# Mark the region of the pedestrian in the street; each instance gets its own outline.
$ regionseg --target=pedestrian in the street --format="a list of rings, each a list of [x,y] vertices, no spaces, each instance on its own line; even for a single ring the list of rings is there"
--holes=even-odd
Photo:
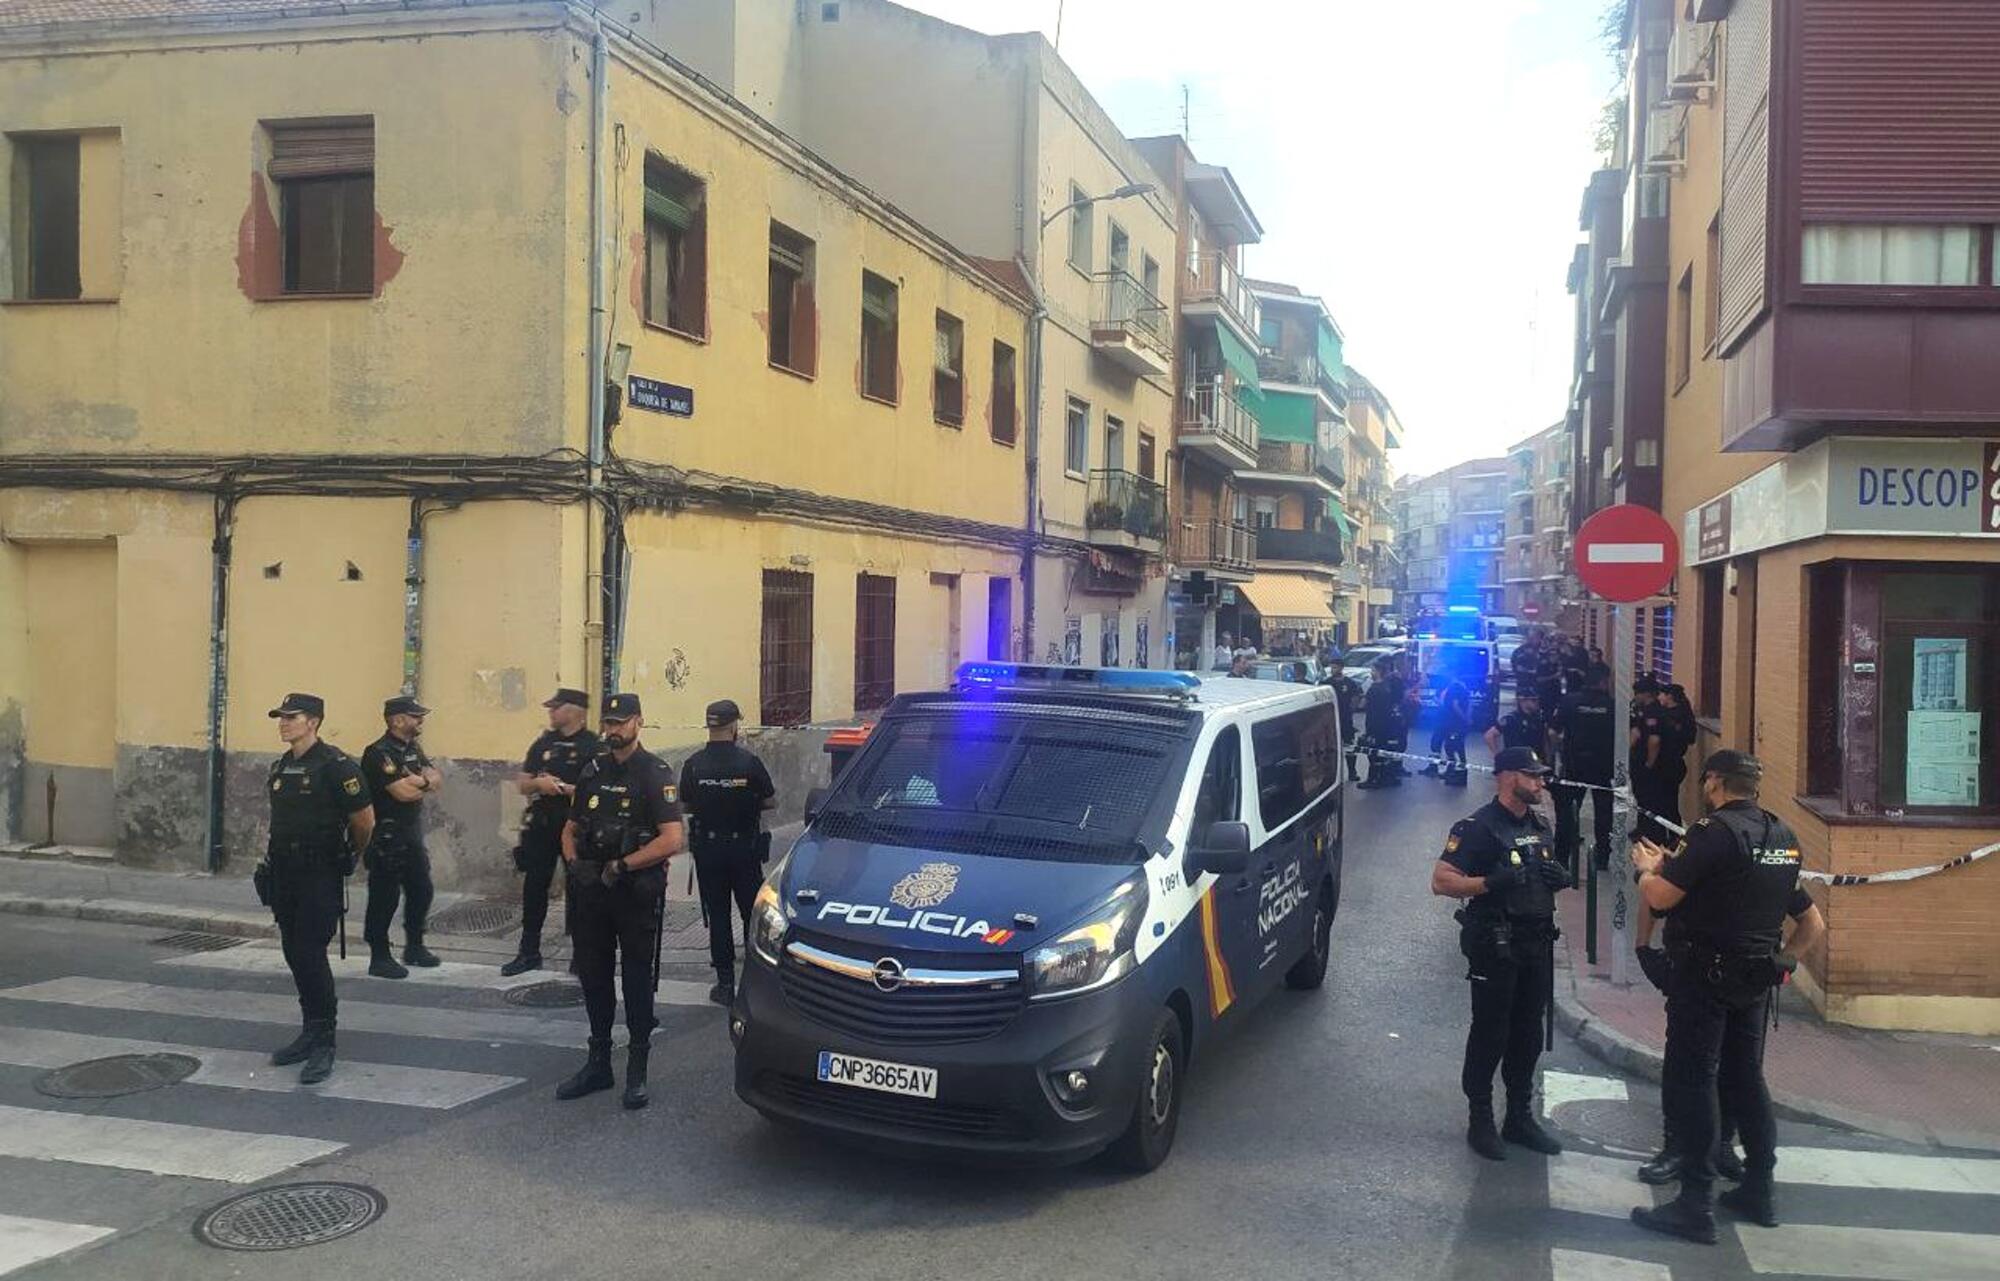
[[[360,766],[372,792],[375,820],[374,837],[364,856],[368,871],[364,936],[371,950],[370,975],[390,979],[408,978],[407,965],[429,968],[442,963],[424,944],[427,916],[434,894],[429,858],[423,839],[423,803],[442,788],[442,775],[423,752],[418,742],[428,710],[412,697],[400,694],[384,702],[385,733],[365,749]],[[405,943],[401,965],[391,949],[389,930],[401,898],[403,907]]]
[[[654,1027],[655,969],[665,885],[665,864],[685,846],[685,824],[676,784],[666,764],[640,745],[641,707],[637,694],[619,693],[605,698],[600,720],[601,751],[585,768],[574,790],[561,839],[573,909],[573,948],[590,1027],[586,1065],[556,1088],[557,1098],[569,1100],[612,1087],[611,1037],[617,1001],[613,972],[621,972],[626,1024],[630,1036],[623,1104],[628,1110],[646,1107],[650,1035]]]
[[[1226,671],[1233,665],[1234,655],[1233,637],[1227,633],[1222,633],[1218,638],[1211,665],[1213,670]]]
[[[1800,855],[1797,838],[1784,821],[1758,805],[1762,764],[1750,754],[1722,749],[1702,765],[1701,787],[1708,816],[1691,826],[1684,845],[1673,858],[1655,842],[1642,840],[1633,852],[1640,895],[1652,910],[1669,913],[1665,931],[1670,967],[1662,1098],[1680,1155],[1680,1195],[1666,1206],[1634,1208],[1632,1219],[1646,1229],[1708,1244],[1716,1240],[1712,1203],[1721,1098],[1739,1126],[1745,1150],[1743,1182],[1720,1198],[1721,1204],[1748,1221],[1775,1227],[1776,1126],[1762,1065],[1764,1039],[1775,991],[1824,931],[1823,917],[1799,885]],[[1783,935],[1786,917],[1796,922],[1788,941]]]
[[[270,1056],[274,1066],[302,1063],[300,1083],[313,1084],[328,1079],[335,1059],[336,992],[326,952],[344,908],[344,882],[355,866],[354,852],[368,847],[375,824],[370,792],[354,759],[319,737],[326,706],[318,695],[294,692],[271,711],[287,750],[268,771],[271,824],[266,856],[252,875],[259,899],[271,908],[278,928],[282,952],[297,991],[303,1028],[294,1040]]]
[[[568,816],[569,800],[582,773],[598,751],[598,736],[587,727],[588,697],[583,690],[568,687],[558,689],[544,704],[550,727],[531,743],[515,780],[516,789],[529,798],[515,855],[516,866],[522,875],[522,933],[516,957],[501,968],[502,975],[513,976],[542,967],[541,941],[554,874],[561,861],[561,830]]]
[[[1567,872],[1551,853],[1548,828],[1535,810],[1549,769],[1530,748],[1507,748],[1495,760],[1496,798],[1453,826],[1431,876],[1431,893],[1466,901],[1456,916],[1461,924],[1460,947],[1468,962],[1472,1014],[1460,1080],[1469,1108],[1467,1142],[1482,1158],[1504,1160],[1504,1140],[1553,1156],[1563,1149],[1535,1118],[1532,1093],[1552,992],[1555,893],[1572,883]],[[1495,1129],[1491,1082],[1498,1067],[1507,1093],[1503,1125]]]
[[[705,720],[709,742],[683,762],[679,778],[680,797],[688,815],[689,840],[709,935],[710,959],[717,979],[708,996],[712,1002],[728,1005],[735,991],[735,927],[740,919],[746,932],[770,845],[761,825],[762,812],[775,807],[775,788],[764,762],[738,742],[741,712],[734,700],[720,700],[707,706]]]
[[[1659,701],[1662,687],[1649,673],[1634,682],[1628,729],[1628,769],[1634,800],[1641,811],[1637,825],[1638,834],[1658,843],[1673,840],[1674,836],[1656,820],[1673,808],[1673,797],[1666,780],[1666,752],[1671,733]]]
[[[1613,798],[1609,788],[1613,781],[1615,758],[1614,714],[1609,669],[1598,663],[1589,670],[1587,688],[1567,696],[1553,718],[1552,728],[1562,752],[1563,778],[1591,786],[1556,785],[1557,839],[1558,857],[1575,873],[1581,869],[1581,807],[1587,795],[1594,809],[1594,859],[1599,870],[1608,866],[1612,826]]]

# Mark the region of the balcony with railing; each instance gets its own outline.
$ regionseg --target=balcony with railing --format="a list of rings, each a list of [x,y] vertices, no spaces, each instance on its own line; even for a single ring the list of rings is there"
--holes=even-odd
[[[1347,391],[1339,376],[1341,371],[1327,369],[1316,356],[1297,356],[1266,350],[1258,355],[1259,382],[1310,388],[1316,391],[1336,413],[1344,413],[1348,403]]]
[[[1092,541],[1127,547],[1160,544],[1166,537],[1166,496],[1164,486],[1133,473],[1115,469],[1100,469],[1091,472],[1088,480],[1086,526]]]
[[[1224,467],[1243,468],[1256,466],[1259,448],[1259,428],[1256,418],[1239,402],[1235,390],[1223,384],[1216,375],[1198,375],[1182,396],[1177,407],[1177,433],[1179,446],[1196,452]]]
[[[1176,564],[1187,569],[1200,570],[1215,578],[1242,580],[1253,576],[1258,553],[1258,533],[1242,524],[1217,520],[1184,519],[1176,524],[1171,549],[1172,558]]]
[[[1310,530],[1263,527],[1257,531],[1257,559],[1264,563],[1280,562],[1305,563],[1323,566],[1340,566],[1344,560],[1342,540],[1337,530],[1326,528]]]
[[[1172,360],[1172,328],[1165,304],[1128,271],[1111,270],[1095,274],[1091,330],[1093,348],[1102,356],[1134,374],[1160,376],[1169,372]]]
[[[1183,314],[1220,317],[1233,324],[1253,349],[1258,342],[1261,314],[1260,303],[1245,284],[1236,268],[1222,252],[1209,252],[1191,256],[1183,273],[1181,292]]]
[[[1304,442],[1261,440],[1258,449],[1258,473],[1268,477],[1296,478],[1313,486],[1337,489],[1345,484],[1345,450]]]

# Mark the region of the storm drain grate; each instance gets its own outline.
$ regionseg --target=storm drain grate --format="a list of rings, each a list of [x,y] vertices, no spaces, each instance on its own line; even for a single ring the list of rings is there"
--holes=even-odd
[[[277,1251],[322,1243],[356,1232],[377,1220],[386,1210],[386,1199],[379,1191],[363,1185],[327,1182],[284,1185],[249,1192],[224,1201],[205,1212],[194,1224],[196,1239],[218,1248],[242,1251]]]
[[[579,984],[572,980],[551,980],[510,989],[505,992],[504,999],[511,1004],[539,1008],[579,1007],[583,1002],[583,995]]]
[[[1562,1104],[1553,1110],[1552,1118],[1563,1131],[1604,1146],[1634,1152],[1652,1152],[1659,1146],[1661,1135],[1661,1117],[1657,1107],[1632,1101],[1589,1099]]]
[[[201,1066],[200,1059],[185,1055],[166,1053],[120,1055],[84,1061],[48,1071],[36,1080],[35,1087],[42,1094],[63,1099],[104,1099],[140,1093],[165,1087],[187,1078]]]
[[[474,900],[453,905],[429,917],[429,929],[435,932],[474,935],[500,933],[513,930],[519,926],[521,917],[518,905],[495,901]]]
[[[249,941],[243,938],[197,931],[185,931],[166,935],[150,940],[154,945],[193,953],[217,951],[241,945]]]

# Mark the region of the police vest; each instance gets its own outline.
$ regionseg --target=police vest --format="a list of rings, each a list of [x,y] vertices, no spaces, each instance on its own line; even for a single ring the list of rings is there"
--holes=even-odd
[[[1498,858],[1518,872],[1517,880],[1501,894],[1484,894],[1472,899],[1468,905],[1474,916],[1503,915],[1512,919],[1529,918],[1547,920],[1554,915],[1554,892],[1534,868],[1537,863],[1551,858],[1549,843],[1544,833],[1532,826],[1519,831],[1501,827],[1490,814],[1483,814],[1478,820],[1502,851]]]

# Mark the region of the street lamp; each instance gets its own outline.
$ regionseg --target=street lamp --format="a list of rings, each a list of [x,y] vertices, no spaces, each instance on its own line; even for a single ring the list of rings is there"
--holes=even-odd
[[[1041,220],[1040,228],[1043,232],[1059,217],[1077,208],[1093,205],[1100,202],[1154,194],[1158,188],[1152,182],[1128,183],[1104,195],[1086,197],[1069,202],[1050,213]]]

